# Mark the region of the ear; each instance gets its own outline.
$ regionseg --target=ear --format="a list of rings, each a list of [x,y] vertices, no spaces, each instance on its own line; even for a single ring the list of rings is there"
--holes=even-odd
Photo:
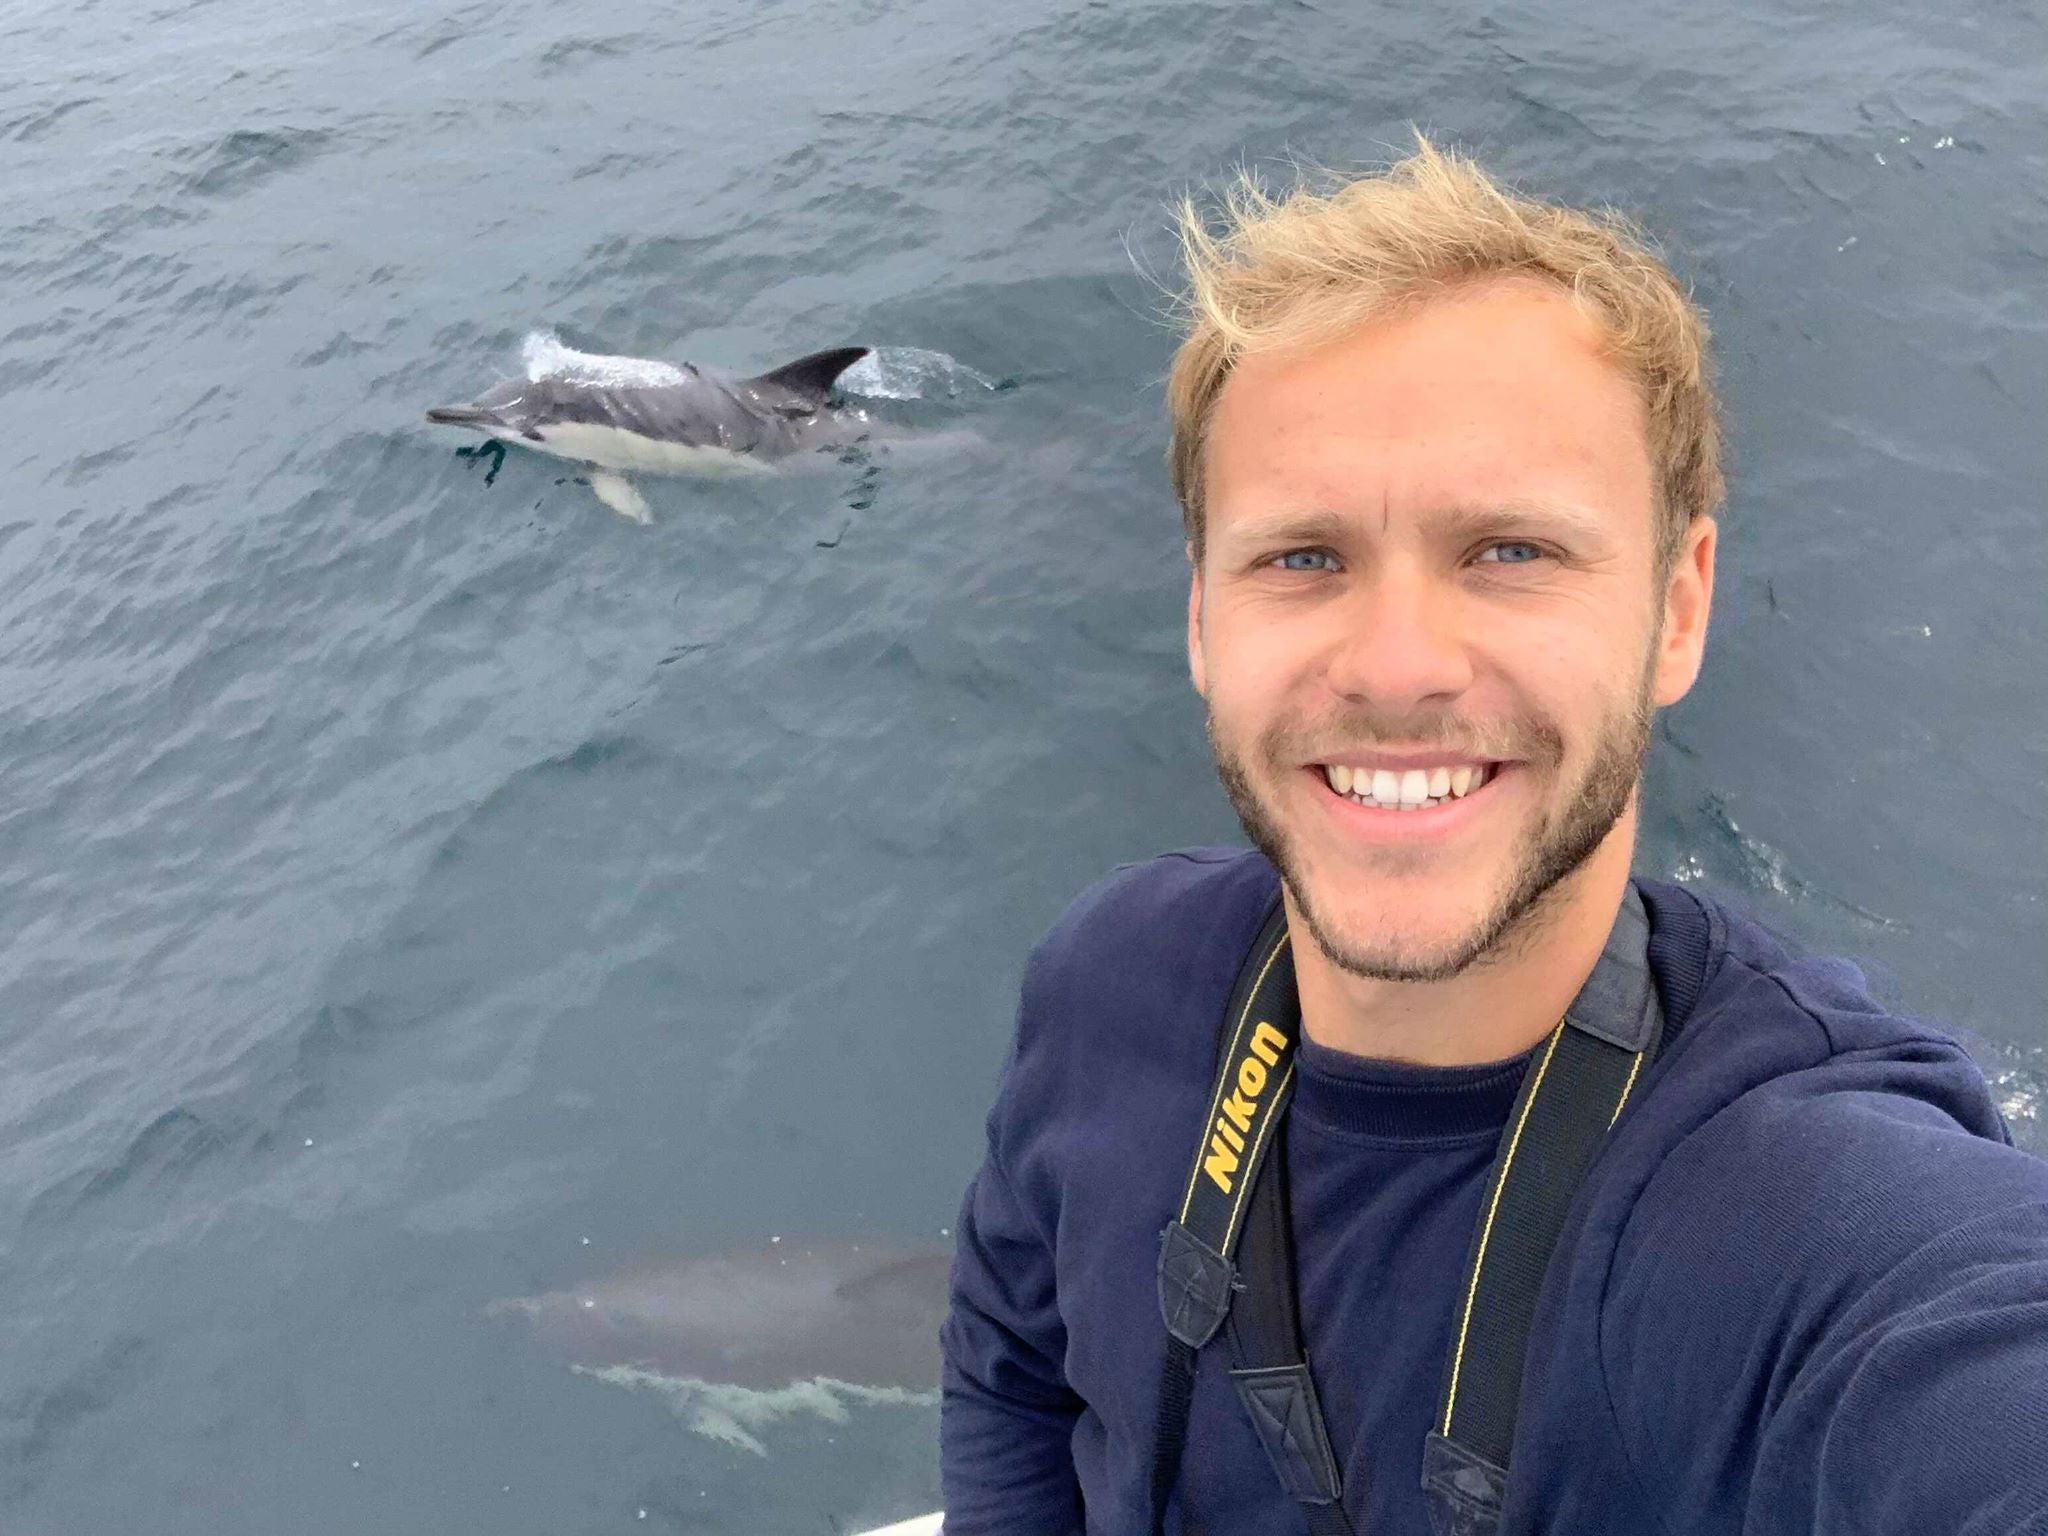
[[[1207,696],[1206,672],[1203,655],[1201,629],[1203,590],[1201,571],[1190,544],[1187,551],[1190,565],[1190,584],[1187,625],[1187,647],[1190,675],[1196,692],[1203,697]]]
[[[1656,659],[1653,698],[1657,708],[1674,704],[1692,688],[1702,663],[1713,590],[1717,526],[1711,517],[1698,517],[1690,526],[1669,578],[1663,600],[1663,628]]]

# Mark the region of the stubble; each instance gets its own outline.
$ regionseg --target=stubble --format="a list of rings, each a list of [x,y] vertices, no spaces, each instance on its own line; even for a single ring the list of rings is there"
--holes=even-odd
[[[1274,864],[1316,944],[1338,968],[1364,979],[1415,982],[1443,981],[1513,952],[1539,930],[1547,900],[1597,851],[1628,808],[1641,776],[1653,719],[1650,668],[1646,665],[1632,700],[1603,721],[1594,755],[1575,783],[1553,798],[1540,820],[1521,835],[1500,890],[1459,935],[1427,952],[1368,941],[1342,931],[1326,911],[1281,820],[1262,797],[1243,757],[1224,737],[1210,708],[1207,729],[1223,785],[1250,841]],[[1514,761],[1522,772],[1548,769],[1554,777],[1563,753],[1563,735],[1550,721],[1529,717],[1482,729],[1443,715],[1396,721],[1363,709],[1305,726],[1282,724],[1266,732],[1257,745],[1259,762],[1276,778],[1300,765],[1391,742],[1407,747],[1444,745],[1462,757]]]

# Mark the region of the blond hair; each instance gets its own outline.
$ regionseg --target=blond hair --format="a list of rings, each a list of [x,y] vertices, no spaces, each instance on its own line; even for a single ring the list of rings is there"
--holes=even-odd
[[[1252,352],[1308,346],[1336,339],[1379,315],[1477,281],[1519,277],[1548,282],[1571,294],[1604,331],[1612,358],[1635,382],[1646,407],[1649,451],[1659,492],[1659,568],[1667,569],[1693,519],[1714,513],[1725,496],[1706,319],[1636,226],[1618,213],[1559,208],[1506,191],[1469,158],[1439,150],[1418,131],[1416,153],[1385,170],[1320,191],[1305,183],[1277,200],[1245,173],[1224,196],[1224,231],[1215,233],[1191,199],[1177,210],[1188,285],[1183,304],[1184,337],[1169,372],[1170,471],[1196,559],[1204,545],[1203,447],[1218,396],[1238,358]]]

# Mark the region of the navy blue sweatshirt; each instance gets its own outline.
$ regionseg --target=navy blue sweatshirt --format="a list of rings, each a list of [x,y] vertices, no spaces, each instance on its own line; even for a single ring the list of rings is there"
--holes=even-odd
[[[1727,1532],[1745,1536],[2048,1533],[2048,1164],[2013,1149],[1981,1075],[1953,1039],[1877,1006],[1850,964],[1799,957],[1757,925],[1680,887],[1644,881],[1650,964],[1667,1017],[1666,1041],[1580,1190],[1545,1282],[1527,1360],[1502,1536]],[[1223,1003],[1278,880],[1258,854],[1201,849],[1123,870],[1079,898],[1030,958],[1016,1042],[989,1125],[989,1154],[965,1201],[946,1326],[942,1448],[948,1536],[1142,1536],[1162,1349],[1154,1264],[1202,1131]],[[1496,1144],[1528,1059],[1449,1070],[1365,1061],[1304,1042],[1286,1134],[1305,1341],[1356,1526],[1372,1536],[1427,1532],[1420,1461],[1449,1346],[1454,1299]],[[1222,1337],[1203,1350],[1171,1530],[1214,1536],[1306,1530],[1301,1510],[1283,1492],[1228,1381]]]

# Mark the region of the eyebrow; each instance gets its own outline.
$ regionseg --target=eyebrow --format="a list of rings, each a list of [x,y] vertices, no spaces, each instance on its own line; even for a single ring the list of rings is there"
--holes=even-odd
[[[1492,534],[1545,530],[1601,541],[1609,536],[1605,520],[1590,509],[1570,503],[1537,499],[1519,499],[1505,502],[1461,504],[1436,507],[1422,514],[1422,521],[1432,534],[1470,540]],[[1370,514],[1346,514],[1327,509],[1306,509],[1253,516],[1234,522],[1222,535],[1232,545],[1335,544],[1355,535],[1361,522],[1370,523]]]

